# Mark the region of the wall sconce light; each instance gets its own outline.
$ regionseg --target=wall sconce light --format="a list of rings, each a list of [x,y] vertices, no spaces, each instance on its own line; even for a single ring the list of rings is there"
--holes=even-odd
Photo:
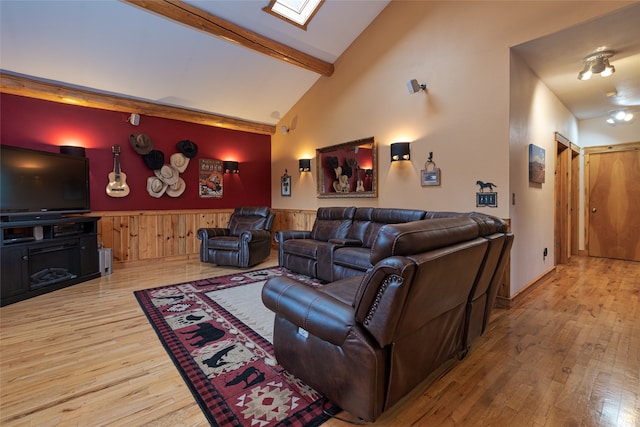
[[[312,161],[309,159],[299,159],[299,171],[302,172],[309,172],[311,171],[311,167],[310,163]]]
[[[593,53],[584,58],[584,67],[582,71],[580,71],[577,78],[580,80],[589,80],[593,73],[599,74],[603,77],[607,77],[611,75],[615,72],[615,67],[609,64],[609,60],[613,55],[614,51],[600,51]]]
[[[223,164],[223,168],[225,173],[229,173],[238,174],[239,172],[238,162],[234,161],[224,161]]]
[[[282,125],[281,128],[281,133],[284,135],[286,135],[290,130],[286,125]]]
[[[59,151],[61,154],[65,154],[70,155],[81,157],[86,157],[85,147],[75,146],[71,146],[65,145],[59,147]]]
[[[406,142],[401,143],[392,143],[390,147],[391,149],[391,161],[397,161],[410,160],[410,143]]]
[[[426,90],[426,84],[420,84],[416,79],[412,79],[406,81],[407,88],[410,94],[416,93],[422,90]]]
[[[140,116],[139,114],[131,113],[131,114],[127,119],[127,121],[131,124],[135,126],[138,126],[140,121]]]

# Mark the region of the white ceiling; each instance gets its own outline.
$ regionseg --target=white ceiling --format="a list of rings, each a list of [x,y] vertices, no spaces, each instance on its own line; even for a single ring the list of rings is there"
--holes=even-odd
[[[513,47],[518,54],[550,89],[572,112],[580,121],[608,115],[609,111],[625,107],[640,114],[640,1],[630,6],[590,21],[538,39]],[[583,67],[583,58],[603,47],[616,53],[610,61],[617,71],[611,76],[604,78],[598,75],[593,75],[589,81],[578,80],[577,76]],[[606,96],[615,92],[616,96]]]
[[[285,63],[222,39],[177,23],[126,3],[115,0],[71,1],[1,1],[0,6],[0,68],[7,71],[146,100],[273,125],[290,109],[319,78],[319,74]],[[281,42],[324,60],[333,63],[389,2],[326,0],[305,31],[262,11],[268,0],[234,1],[192,1],[188,3],[262,35]]]
[[[0,66],[2,70],[98,91],[273,125],[298,101],[320,76],[316,73],[280,61],[117,0],[66,1],[0,0]],[[579,119],[587,119],[606,115],[617,106],[640,106],[640,2],[618,12],[515,47],[518,54],[574,114]],[[326,0],[305,32],[262,11],[268,0],[217,1],[189,0],[189,4],[255,32],[328,62],[333,63],[390,1],[386,0]],[[611,61],[617,72],[607,79],[596,76],[585,82],[576,79],[584,57],[602,45],[617,52]],[[617,91],[617,97],[606,97],[612,91]]]

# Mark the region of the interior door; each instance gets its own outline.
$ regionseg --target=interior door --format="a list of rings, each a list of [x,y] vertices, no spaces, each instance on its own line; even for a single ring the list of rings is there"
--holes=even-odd
[[[640,261],[640,148],[635,149],[604,152],[590,153],[589,157],[588,228],[588,252],[590,256]]]

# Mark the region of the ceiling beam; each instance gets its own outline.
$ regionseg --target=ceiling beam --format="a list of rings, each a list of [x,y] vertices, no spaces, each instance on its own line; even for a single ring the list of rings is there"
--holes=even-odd
[[[242,46],[259,52],[285,62],[296,65],[324,76],[331,76],[334,71],[334,65],[292,48],[288,46],[250,31],[214,15],[178,0],[122,0],[122,1],[139,7],[188,26],[238,44]]]
[[[0,76],[0,92],[10,94],[67,104],[120,112],[131,113],[170,119],[216,127],[243,131],[260,134],[271,135],[275,133],[275,125],[253,122],[235,118],[164,105],[116,95],[108,94],[48,81],[2,72]]]

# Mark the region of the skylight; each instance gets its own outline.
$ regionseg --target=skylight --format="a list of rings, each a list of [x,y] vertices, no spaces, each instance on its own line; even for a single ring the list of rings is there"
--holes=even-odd
[[[271,0],[270,4],[262,10],[275,16],[285,20],[293,24],[306,30],[307,24],[319,8],[324,0]]]

